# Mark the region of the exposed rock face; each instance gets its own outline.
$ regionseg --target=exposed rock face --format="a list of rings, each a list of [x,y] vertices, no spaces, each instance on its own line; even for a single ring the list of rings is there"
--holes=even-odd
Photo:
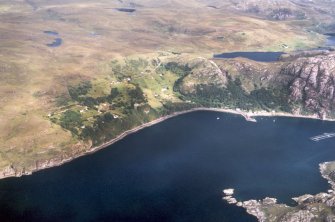
[[[260,222],[264,222],[266,221],[266,217],[264,212],[261,210],[261,206],[262,206],[261,202],[254,200],[250,200],[248,201],[244,201],[242,204],[242,206],[246,209],[248,213],[255,216]]]
[[[21,166],[10,165],[5,168],[4,170],[0,171],[0,180],[1,178],[12,177],[19,177],[25,175],[29,175],[33,173],[34,172],[52,167],[61,165],[77,157],[84,155],[93,151],[92,143],[88,142],[87,144],[82,143],[78,143],[72,146],[72,150],[66,153],[59,154],[59,156],[50,159],[46,159],[36,160],[31,166],[26,168]]]
[[[10,166],[6,167],[2,172],[1,170],[0,174],[2,177],[15,176],[16,174],[16,172],[13,166]]]
[[[279,8],[271,11],[268,15],[269,18],[276,20],[280,20],[295,19],[304,19],[306,16],[303,12],[299,11],[294,11],[289,8]]]
[[[290,91],[291,89],[290,97],[291,101],[296,102],[302,102],[305,108],[310,111],[318,113],[320,117],[324,117],[327,114],[333,109],[335,101],[334,95],[335,83],[334,84],[335,76],[335,54],[330,54],[328,55],[321,55],[313,57],[305,58],[299,58],[293,62],[287,65],[285,64],[283,69],[282,69],[281,73],[286,75],[293,76],[293,80],[290,85]]]
[[[306,210],[300,210],[296,212],[290,212],[285,215],[280,221],[281,222],[309,222],[313,220],[316,216],[310,212]]]
[[[335,50],[331,47],[328,47],[330,48],[315,50],[311,50],[303,51],[291,52],[288,54],[282,54],[280,57],[280,61],[291,61],[298,58],[303,57],[313,57],[321,55],[325,55],[326,56],[330,54],[332,50],[333,51]]]
[[[293,200],[300,204],[311,203],[314,197],[311,195],[308,194],[298,197],[293,198]]]

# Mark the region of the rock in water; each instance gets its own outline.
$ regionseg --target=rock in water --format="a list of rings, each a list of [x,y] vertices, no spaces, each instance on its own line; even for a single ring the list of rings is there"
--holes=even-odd
[[[234,193],[234,189],[230,188],[231,189],[225,189],[224,188],[223,193],[228,196],[232,196]]]

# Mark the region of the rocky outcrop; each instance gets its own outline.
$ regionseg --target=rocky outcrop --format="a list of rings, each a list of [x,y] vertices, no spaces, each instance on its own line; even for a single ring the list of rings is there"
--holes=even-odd
[[[303,51],[299,51],[295,52],[285,53],[281,55],[279,60],[282,61],[292,61],[299,58],[304,57],[312,57],[322,55],[328,55],[332,52],[330,51],[334,51],[335,50],[331,47],[327,48],[321,49],[319,49]]]
[[[261,222],[265,222],[266,220],[266,218],[265,214],[261,209],[262,205],[261,201],[253,200],[248,200],[250,201],[245,201],[242,203],[242,207],[246,209],[248,213],[254,216]]]
[[[66,158],[60,157],[56,157],[51,159],[45,160],[37,160],[34,165],[29,166],[28,168],[22,167],[18,167],[11,165],[6,167],[4,170],[0,171],[0,180],[1,178],[12,177],[19,177],[25,175],[30,175],[34,172],[56,166],[62,165],[62,164],[71,160],[77,157],[77,155],[74,155]]]
[[[300,11],[296,11],[289,8],[278,8],[270,11],[268,15],[268,18],[275,20],[280,20],[297,19],[304,19],[306,16],[304,12]]]
[[[223,192],[226,196],[223,197],[224,201],[225,200],[230,204],[236,204],[237,202],[235,198],[231,196],[234,194],[234,189],[226,189],[224,190],[223,191]]]
[[[18,165],[12,164],[6,167],[2,170],[0,172],[0,179],[10,177],[19,177],[25,175],[30,175],[35,172],[44,169],[50,168],[55,166],[59,166],[76,158],[87,154],[95,151],[94,147],[92,147],[92,142],[90,141],[87,143],[83,143],[79,142],[79,143],[73,145],[71,150],[65,153],[61,153],[57,156],[53,158],[49,158],[41,159],[35,161],[30,164],[26,164]]]
[[[8,166],[1,171],[0,174],[0,178],[3,177],[7,177],[14,176],[16,175],[16,171],[14,167],[11,165],[9,166]]]
[[[330,54],[326,55],[320,55],[306,58],[306,57],[299,58],[292,62],[284,65],[280,73],[286,75],[293,77],[293,79],[290,84],[290,101],[298,103],[302,103],[307,110],[317,113],[321,117],[325,117],[334,108],[335,100],[334,94],[335,84],[335,54]]]
[[[301,210],[294,212],[290,212],[285,215],[284,216],[280,221],[281,222],[311,222],[312,220],[313,219],[317,217],[317,216],[313,214],[307,210]]]

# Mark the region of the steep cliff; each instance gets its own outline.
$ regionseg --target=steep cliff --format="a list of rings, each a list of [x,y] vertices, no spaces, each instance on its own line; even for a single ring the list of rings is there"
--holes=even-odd
[[[335,85],[335,54],[330,54],[326,55],[321,55],[310,57],[304,57],[296,59],[288,64],[284,64],[280,74],[285,75],[292,76],[293,80],[289,83],[290,91],[290,101],[294,102],[301,103],[305,109],[311,112],[316,113],[321,117],[331,116],[334,109],[335,97],[334,93]]]

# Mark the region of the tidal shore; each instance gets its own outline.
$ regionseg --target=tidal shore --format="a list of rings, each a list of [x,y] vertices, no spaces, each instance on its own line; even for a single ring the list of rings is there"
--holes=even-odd
[[[243,116],[247,121],[256,122],[255,117],[277,117],[277,116],[297,118],[313,119],[317,119],[321,120],[318,116],[314,115],[303,115],[295,114],[280,112],[269,112],[263,111],[251,112],[247,112],[238,109],[212,108],[199,107],[183,111],[173,113],[143,124],[132,129],[126,131],[122,133],[118,136],[98,146],[91,147],[81,152],[76,153],[70,156],[66,156],[58,157],[48,160],[44,160],[36,161],[35,166],[31,169],[25,169],[21,171],[17,170],[11,166],[9,166],[4,170],[0,172],[0,179],[11,177],[19,177],[25,175],[29,175],[40,170],[62,165],[75,159],[82,156],[94,153],[113,144],[131,134],[143,129],[159,123],[173,117],[188,113],[199,111],[211,111],[216,112],[229,113]],[[324,121],[335,121],[334,119],[325,118]]]

